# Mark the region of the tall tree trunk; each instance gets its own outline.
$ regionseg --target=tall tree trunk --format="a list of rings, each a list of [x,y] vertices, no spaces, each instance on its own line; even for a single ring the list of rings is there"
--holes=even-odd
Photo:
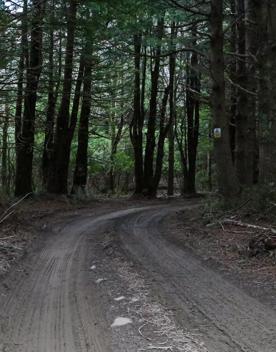
[[[171,116],[167,125],[165,125],[166,113],[167,104],[169,96],[170,90],[170,86],[169,86],[165,88],[165,90],[164,95],[162,101],[162,105],[160,113],[159,139],[158,140],[155,171],[152,184],[151,185],[147,192],[147,195],[151,197],[156,197],[158,189],[162,174],[163,161],[164,155],[164,145],[167,134],[168,134],[171,123],[172,123]]]
[[[175,116],[176,112],[175,103],[175,78],[176,58],[176,54],[172,53],[170,56],[169,69],[170,73],[170,85],[169,83],[170,89],[169,99],[170,109],[170,121],[171,121],[168,135],[169,143],[168,171],[168,195],[171,196],[174,194],[174,173],[175,151],[175,134],[174,130],[175,126]],[[175,24],[173,21],[171,28],[171,42],[172,46],[171,50],[175,50],[174,40],[178,30],[175,29]]]
[[[134,85],[134,97],[133,108],[134,106],[133,119],[130,128],[130,134],[134,152],[135,176],[135,194],[142,194],[143,190],[143,177],[144,173],[143,164],[143,125],[144,117],[142,116],[141,105],[141,93],[140,84],[141,79],[140,75],[141,63],[141,41],[142,39],[140,34],[134,36],[134,48],[135,52],[134,65],[135,70]]]
[[[187,126],[187,164],[187,176],[184,180],[184,185],[183,194],[196,194],[196,186],[195,182],[196,174],[196,168],[197,152],[199,131],[200,103],[199,99],[200,89],[200,77],[197,71],[198,61],[198,56],[195,52],[191,54],[190,67],[187,68],[187,83],[186,104]],[[196,45],[196,39],[195,42]]]
[[[31,34],[30,57],[30,62],[27,71],[27,78],[24,101],[24,110],[19,144],[17,152],[16,169],[15,192],[17,196],[31,192],[33,191],[32,184],[33,150],[34,143],[35,123],[37,92],[40,74],[42,67],[42,28],[44,13],[44,9],[45,3],[38,0],[33,0],[32,23]]]
[[[257,136],[257,104],[258,82],[256,73],[257,69],[256,58],[258,54],[259,45],[258,40],[259,35],[258,24],[258,18],[261,5],[259,0],[245,0],[246,26],[246,37],[247,71],[247,89],[251,92],[255,94],[255,96],[252,94],[248,95],[248,103],[247,101],[249,117],[247,138],[248,142],[248,146],[247,153],[249,158],[248,163],[249,172],[252,171],[252,179],[253,183],[258,183],[259,167],[258,163],[259,159],[259,148]]]
[[[161,43],[158,43],[157,47],[155,51],[154,67],[151,73],[151,87],[150,108],[147,127],[147,135],[145,152],[144,165],[144,188],[147,194],[153,185],[154,167],[154,156],[156,143],[155,136],[156,128],[157,106],[158,90],[160,71],[160,67]],[[164,20],[163,18],[158,21],[157,30],[157,37],[159,41],[163,38],[164,24]]]
[[[254,136],[256,128],[256,119],[254,107],[250,106],[254,110],[249,110],[249,94],[245,91],[238,88],[237,93],[236,131],[236,159],[235,157],[237,174],[240,184],[246,186],[251,186],[253,183],[253,178],[254,174],[253,170],[254,166],[255,144],[255,140]],[[245,9],[245,0],[236,0],[237,16],[237,32],[238,36],[237,45],[237,50],[240,58],[237,61],[237,82],[239,86],[248,88],[248,81],[249,77],[247,69],[248,68],[246,56],[247,54],[246,36]]]
[[[269,84],[269,100],[270,108],[269,133],[268,137],[269,149],[269,158],[270,162],[269,169],[269,182],[274,185],[275,189],[276,181],[276,167],[275,163],[276,157],[276,65],[275,61],[276,53],[276,5],[275,1],[268,0],[268,62]]]
[[[49,193],[67,194],[68,171],[70,159],[70,148],[72,135],[72,131],[70,128],[70,108],[72,81],[74,47],[76,24],[77,4],[77,0],[69,0],[67,27],[67,37],[63,88],[61,103],[57,118],[56,129],[53,151],[53,160],[51,163],[51,168],[47,188]]]
[[[257,14],[258,32],[259,32],[258,39],[259,46],[257,58],[258,66],[259,83],[258,92],[258,107],[260,131],[259,133],[260,151],[260,182],[264,184],[274,183],[274,176],[272,166],[275,162],[271,160],[271,153],[273,146],[273,137],[271,133],[272,121],[273,117],[271,115],[271,93],[270,80],[272,72],[270,72],[270,57],[269,48],[269,31],[268,27],[269,19],[269,15],[268,10],[269,0],[265,0],[260,3],[259,12],[255,13]]]
[[[1,181],[3,190],[8,191],[8,140],[8,131],[9,123],[10,111],[7,101],[5,104],[5,111],[2,129],[2,146],[1,169]]]
[[[72,193],[78,193],[80,192],[85,193],[87,181],[88,148],[89,126],[89,120],[91,108],[92,74],[92,65],[91,58],[86,57],[85,62],[84,78],[83,97],[81,111],[80,116],[78,136],[78,146],[76,158],[76,162],[74,174],[73,179],[73,184]]]
[[[48,61],[49,59],[48,68],[49,81],[48,86],[48,99],[46,116],[45,133],[44,145],[43,149],[42,162],[42,169],[43,185],[45,186],[47,185],[49,168],[50,160],[50,153],[52,148],[54,128],[55,112],[56,100],[54,88],[55,87],[54,76],[54,31],[53,27],[54,23],[54,16],[55,0],[51,0],[51,5],[49,10],[50,12],[49,37],[49,54]]]
[[[18,149],[20,144],[20,140],[22,121],[22,114],[23,92],[24,72],[28,65],[29,60],[28,58],[29,54],[28,45],[28,40],[27,33],[28,35],[27,14],[28,7],[27,0],[24,0],[23,7],[22,22],[21,35],[20,54],[18,70],[17,97],[16,101],[15,120],[15,134],[16,152]]]
[[[116,130],[115,121],[113,121],[113,129],[112,134],[111,143],[110,168],[109,176],[110,178],[110,189],[113,194],[115,191],[115,173],[114,175],[115,167],[115,158],[117,153],[118,145],[121,139],[124,125],[124,115],[121,115],[120,122],[119,121],[117,132]]]
[[[145,100],[146,92],[147,74],[147,47],[145,46],[143,51],[144,55],[142,66],[142,73],[141,92],[141,118],[140,127],[141,125],[140,132],[142,135],[143,131],[145,115]]]
[[[232,84],[230,88],[230,104],[229,108],[230,118],[230,124],[229,128],[230,136],[230,143],[231,149],[232,159],[235,165],[236,149],[236,124],[237,102],[237,89],[236,85]],[[236,23],[237,19],[236,6],[236,0],[231,0],[230,7],[231,5],[231,11],[233,22],[231,28],[230,45],[230,49],[233,54],[231,58],[230,67],[230,78],[232,82],[236,82],[237,77],[237,60],[236,56],[237,40],[237,27]]]
[[[109,188],[111,193],[114,194],[115,190],[115,158],[117,149],[114,144],[115,143],[116,133],[116,127],[115,123],[116,119],[116,115],[115,112],[112,112],[110,118],[110,126],[111,143],[110,158],[109,177]],[[116,105],[116,104],[114,101],[114,109]]]
[[[219,129],[221,133],[220,138],[216,138],[214,141],[214,145],[217,169],[219,192],[226,198],[230,198],[234,197],[239,193],[240,189],[233,165],[230,146],[229,131],[229,122],[226,114],[225,99],[224,55],[223,50],[224,43],[223,22],[223,0],[211,0],[210,26],[211,36],[210,69],[213,84],[212,91],[211,102],[213,118],[213,127]]]

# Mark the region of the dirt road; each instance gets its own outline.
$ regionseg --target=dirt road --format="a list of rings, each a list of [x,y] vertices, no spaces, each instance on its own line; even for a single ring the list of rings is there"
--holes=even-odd
[[[57,224],[45,240],[26,257],[18,268],[6,278],[0,299],[0,352],[88,352],[92,351],[105,352],[159,351],[224,352],[276,352],[276,313],[229,282],[207,266],[198,258],[164,239],[161,232],[167,230],[164,221],[170,213],[184,206],[160,205],[115,211],[95,216],[92,212]]]

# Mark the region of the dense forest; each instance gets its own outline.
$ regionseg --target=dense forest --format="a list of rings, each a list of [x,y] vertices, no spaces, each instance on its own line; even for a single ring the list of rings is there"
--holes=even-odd
[[[265,190],[273,194],[276,177],[276,3],[272,0],[155,0],[65,0],[1,0],[0,5],[1,12],[0,71],[0,105],[1,197],[22,196],[34,192],[46,192],[56,194],[134,194],[138,196],[156,197],[159,191],[169,195],[217,191],[227,199],[239,196],[243,192]]]

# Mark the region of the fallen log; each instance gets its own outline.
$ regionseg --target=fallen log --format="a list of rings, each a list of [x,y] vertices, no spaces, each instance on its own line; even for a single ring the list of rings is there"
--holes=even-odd
[[[220,223],[232,225],[243,227],[250,228],[267,232],[270,232],[276,235],[276,229],[275,229],[271,227],[263,227],[263,226],[246,223],[237,220],[227,219],[223,219],[225,220],[221,220]]]

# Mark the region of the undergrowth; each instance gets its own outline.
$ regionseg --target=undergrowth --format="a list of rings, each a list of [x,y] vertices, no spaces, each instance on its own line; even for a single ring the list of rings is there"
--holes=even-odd
[[[206,201],[202,212],[203,220],[207,223],[220,219],[233,217],[240,219],[246,219],[255,222],[257,221],[262,222],[268,222],[271,224],[276,224],[276,189],[271,185],[261,186],[248,189],[244,189],[242,193],[237,197],[230,200],[229,199],[225,200],[222,196],[216,195],[212,195],[206,198]]]

